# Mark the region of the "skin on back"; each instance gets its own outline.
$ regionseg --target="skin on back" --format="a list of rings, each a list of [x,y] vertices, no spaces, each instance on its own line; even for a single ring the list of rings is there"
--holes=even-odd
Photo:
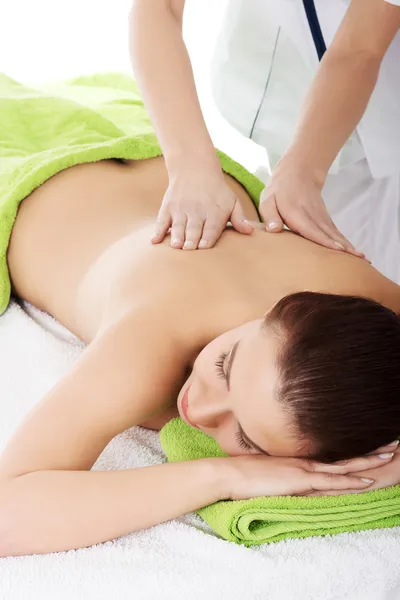
[[[340,252],[329,250],[288,232],[270,235],[256,228],[250,237],[227,230],[212,250],[191,252],[171,249],[167,239],[160,245],[152,246],[150,239],[160,201],[169,183],[163,157],[154,159],[123,164],[109,161],[73,167],[56,175],[35,191],[22,203],[12,236],[8,259],[13,286],[16,294],[52,315],[87,343],[100,338],[128,315],[140,315],[146,306],[149,322],[140,319],[141,335],[145,336],[147,328],[153,327],[155,317],[160,337],[165,334],[179,341],[182,352],[175,356],[177,369],[186,374],[201,349],[219,335],[260,317],[285,295],[303,290],[368,296],[400,313],[399,287],[381,275],[365,261]],[[160,393],[161,416],[153,417],[154,410],[145,411],[140,422],[159,429],[175,413],[174,394],[179,387]],[[224,177],[238,196],[249,219],[256,222],[257,214],[247,193],[232,177]],[[166,395],[172,404],[165,405]],[[156,337],[152,337],[157,348]]]
[[[173,293],[175,304],[190,307],[190,332],[211,323],[210,333],[219,332],[260,316],[285,294],[303,290],[362,295],[374,299],[400,313],[399,288],[364,261],[340,252],[326,249],[289,232],[268,235],[256,229],[250,237],[227,230],[213,251],[172,251],[167,240],[161,246],[152,246],[149,241],[160,203],[168,182],[163,157],[123,164],[112,161],[77,166],[66,170],[53,177],[30,195],[21,205],[10,243],[8,261],[14,293],[53,315],[85,341],[90,342],[99,332],[135,306],[156,296],[161,306],[164,296]],[[249,220],[257,221],[256,211],[246,191],[232,177],[224,176],[239,198]],[[209,301],[212,290],[212,306]]]

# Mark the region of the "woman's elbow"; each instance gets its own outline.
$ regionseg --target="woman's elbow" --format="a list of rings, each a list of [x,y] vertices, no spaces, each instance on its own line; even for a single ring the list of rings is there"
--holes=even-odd
[[[131,14],[136,9],[147,7],[149,10],[155,7],[162,9],[171,9],[171,0],[131,0],[131,10],[130,8]]]
[[[10,482],[0,484],[0,558],[30,553],[21,546],[26,545],[29,541],[25,539],[23,531],[20,531],[20,521],[12,497],[10,487]]]
[[[180,20],[183,16],[183,12],[184,8],[185,0],[131,0],[130,11],[131,19],[136,13],[140,12],[140,13],[144,10],[148,11],[152,16],[159,13],[153,11],[167,11]]]

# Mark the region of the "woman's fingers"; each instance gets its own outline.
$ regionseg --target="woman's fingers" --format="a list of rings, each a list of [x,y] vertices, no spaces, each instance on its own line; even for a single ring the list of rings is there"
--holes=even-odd
[[[391,461],[394,455],[394,452],[385,452],[383,453],[359,457],[345,461],[341,461],[331,464],[327,464],[316,462],[312,462],[309,468],[315,472],[322,472],[334,474],[344,474],[367,470],[379,467],[385,465]]]
[[[382,446],[371,452],[367,455],[372,455],[384,453],[389,452],[394,452],[399,446],[399,440],[395,440],[389,444]]]
[[[304,496],[312,497],[321,496],[333,496],[353,494],[358,494],[362,492],[366,492],[371,491],[374,487],[374,483],[370,483],[372,484],[366,486],[366,488],[360,489],[349,489],[349,488],[337,490],[332,490],[318,491],[314,490],[301,495]]]
[[[309,483],[310,487],[310,491],[321,492],[325,492],[345,490],[367,490],[374,482],[374,480],[366,477],[361,478],[351,475],[340,475],[332,473],[318,473],[316,472],[311,474]]]

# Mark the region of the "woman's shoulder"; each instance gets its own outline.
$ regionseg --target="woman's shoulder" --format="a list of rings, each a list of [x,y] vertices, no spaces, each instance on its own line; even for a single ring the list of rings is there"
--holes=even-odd
[[[338,253],[332,265],[330,274],[332,281],[336,288],[332,293],[338,293],[356,295],[366,297],[376,301],[400,315],[400,286],[386,277],[365,260],[345,254]]]

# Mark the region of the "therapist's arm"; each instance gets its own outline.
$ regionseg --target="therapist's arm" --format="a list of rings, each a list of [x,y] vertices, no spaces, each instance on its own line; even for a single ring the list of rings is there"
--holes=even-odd
[[[279,216],[285,217],[285,212],[290,212],[294,221],[292,228],[319,243],[333,248],[339,244],[352,252],[352,247],[338,231],[330,220],[321,198],[320,193],[329,169],[336,156],[361,119],[376,84],[381,62],[393,38],[400,26],[400,8],[382,0],[353,0],[331,45],[326,52],[304,102],[292,143],[278,165],[272,179],[270,189],[264,192],[264,220],[280,221]],[[285,196],[295,195],[298,199],[295,208]],[[270,200],[274,193],[279,215],[274,214],[274,202]],[[291,180],[296,191],[289,190]],[[299,186],[298,178],[303,182]]]
[[[130,42],[132,65],[166,160],[167,164],[171,169],[189,156],[195,156],[215,168],[219,168],[212,142],[207,130],[201,110],[197,94],[190,59],[182,35],[182,25],[185,0],[133,0],[130,18]]]
[[[353,0],[329,49],[326,53],[304,103],[294,140],[288,153],[293,154],[318,176],[324,179],[334,159],[361,119],[375,86],[381,62],[393,38],[400,26],[400,8],[381,0]]]
[[[176,248],[193,249],[200,247],[208,248],[214,245],[229,220],[238,231],[249,234],[254,229],[246,223],[236,196],[225,183],[220,165],[203,117],[196,89],[190,60],[182,35],[182,26],[185,0],[133,0],[130,18],[130,44],[132,65],[164,155],[169,176],[169,186],[160,209],[157,230],[152,242],[158,243],[162,241],[171,225],[171,245]],[[206,44],[207,34],[205,30],[204,39]]]

